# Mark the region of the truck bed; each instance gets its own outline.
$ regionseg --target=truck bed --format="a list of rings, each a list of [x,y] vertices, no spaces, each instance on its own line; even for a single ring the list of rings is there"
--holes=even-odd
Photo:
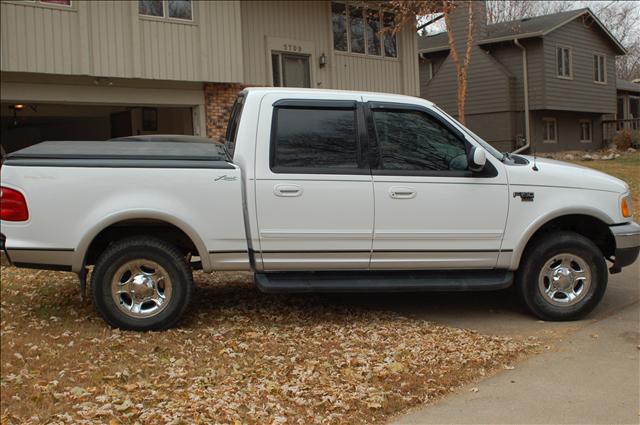
[[[216,143],[164,142],[137,142],[115,141],[104,142],[86,141],[51,141],[37,144],[7,155],[5,164],[15,166],[84,167],[103,167],[116,168],[123,167],[150,168],[197,168],[234,169],[233,165],[229,163],[223,145]]]

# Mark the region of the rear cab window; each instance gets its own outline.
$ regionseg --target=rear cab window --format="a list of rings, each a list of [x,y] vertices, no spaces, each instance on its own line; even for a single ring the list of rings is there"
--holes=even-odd
[[[276,103],[273,116],[270,153],[270,169],[275,173],[318,174],[342,174],[369,173],[364,163],[358,131],[359,115],[356,102],[342,101],[321,103],[286,101]]]
[[[245,99],[245,94],[240,94],[236,99],[230,113],[230,117],[228,121],[224,143],[226,151],[230,159],[233,159],[235,148],[237,135]]]

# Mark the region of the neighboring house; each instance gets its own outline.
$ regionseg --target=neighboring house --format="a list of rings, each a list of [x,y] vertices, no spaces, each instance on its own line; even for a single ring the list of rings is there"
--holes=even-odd
[[[616,113],[607,116],[603,123],[603,136],[606,144],[612,143],[617,133],[624,130],[635,133],[636,144],[640,137],[640,83],[618,79],[616,82],[617,94],[617,102]]]
[[[528,139],[536,152],[576,149],[595,149],[603,146],[602,120],[604,115],[616,113],[616,91],[615,56],[625,54],[625,49],[588,8],[490,25],[486,24],[486,10],[484,1],[473,2],[475,23],[469,73],[465,116],[467,126],[500,149],[506,151],[525,146]],[[420,74],[421,96],[435,102],[452,115],[457,115],[456,99],[457,85],[454,63],[449,54],[448,33],[419,38]],[[467,44],[468,8],[459,6],[451,14],[451,25],[457,49],[463,59]]]
[[[415,32],[410,30],[394,34],[379,35],[380,28],[393,25],[394,15],[362,8],[362,3],[337,2],[141,0],[135,1],[31,0],[1,0],[1,50],[0,55],[2,144],[8,152],[44,140],[103,140],[117,136],[160,133],[192,134],[220,138],[224,133],[229,111],[237,93],[242,87],[273,85],[366,90],[419,95],[418,63]]]

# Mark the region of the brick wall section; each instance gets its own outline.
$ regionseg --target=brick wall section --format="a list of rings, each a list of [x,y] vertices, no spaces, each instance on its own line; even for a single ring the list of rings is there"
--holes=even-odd
[[[238,94],[245,86],[240,84],[224,83],[205,83],[204,87],[205,97],[206,127],[207,137],[217,140],[222,140],[225,134],[227,124],[233,104]]]

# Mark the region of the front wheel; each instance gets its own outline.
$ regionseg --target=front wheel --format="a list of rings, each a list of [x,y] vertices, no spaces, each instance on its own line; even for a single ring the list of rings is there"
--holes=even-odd
[[[577,233],[563,231],[542,236],[531,244],[527,249],[517,274],[516,283],[520,297],[531,312],[542,320],[574,320],[582,317],[594,309],[603,297],[607,284],[608,274],[604,257],[600,250],[592,241]]]
[[[176,247],[156,238],[141,236],[121,240],[114,243],[100,256],[95,265],[91,278],[91,291],[94,304],[101,315],[109,325],[120,328],[139,331],[165,329],[175,324],[184,312],[189,302],[192,289],[192,275],[191,270],[184,257]]]

